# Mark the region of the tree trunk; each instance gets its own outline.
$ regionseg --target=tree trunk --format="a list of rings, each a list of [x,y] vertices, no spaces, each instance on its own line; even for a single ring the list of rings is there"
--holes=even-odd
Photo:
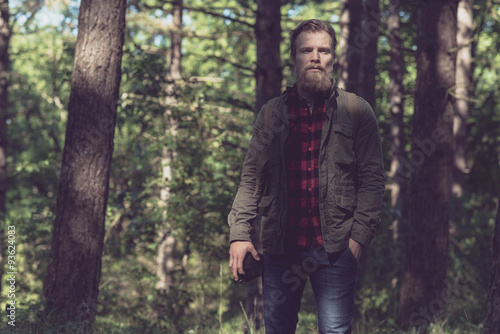
[[[336,85],[341,88],[345,90],[348,76],[348,69],[347,52],[349,32],[349,20],[350,18],[348,4],[347,6],[348,0],[341,0],[341,13],[339,21],[340,32],[337,38],[338,42],[336,53],[337,55],[337,76]]]
[[[363,4],[362,0],[341,0],[342,6],[342,11],[340,21],[340,32],[338,58],[338,74],[337,85],[351,92],[357,93],[359,90],[359,76],[361,65],[361,56],[367,42],[365,36],[362,32],[361,28],[361,24],[363,13]]]
[[[9,55],[8,50],[11,33],[11,29],[9,23],[9,5],[8,0],[0,0],[0,225],[0,292],[2,287],[3,277],[4,255],[4,231],[6,219],[6,204],[7,182],[7,126],[6,122],[8,117],[8,94],[9,72]]]
[[[263,105],[271,99],[280,95],[282,86],[282,72],[280,51],[281,37],[281,0],[259,0],[257,4],[258,5],[255,25],[255,33],[257,49],[257,61],[255,73],[256,81],[256,111],[260,110]],[[258,330],[263,324],[262,283],[260,279],[251,282],[247,284],[247,295],[245,308],[249,319],[253,319],[255,329]],[[260,220],[257,220],[252,231],[252,241],[257,250],[261,252],[260,234]]]
[[[457,45],[458,49],[456,63],[456,88],[455,93],[457,98],[456,102],[453,128],[455,141],[454,146],[454,157],[453,180],[452,190],[454,195],[461,197],[463,193],[464,177],[467,172],[466,159],[466,121],[468,117],[469,101],[469,91],[471,90],[472,76],[471,66],[472,62],[471,49],[472,47],[471,42],[473,31],[473,0],[460,0],[457,13]]]
[[[446,274],[448,250],[451,184],[451,172],[453,160],[453,139],[452,124],[454,111],[452,98],[450,94],[455,84],[455,59],[453,51],[456,47],[456,22],[457,0],[436,0],[434,1],[419,1],[417,47],[417,76],[413,125],[412,150],[409,167],[412,173],[409,188],[409,221],[407,241],[406,267],[403,276],[400,295],[400,305],[398,320],[401,326],[421,326],[425,328],[445,307],[447,299],[442,296],[446,290]]]
[[[391,119],[391,151],[392,157],[391,166],[389,174],[391,178],[391,207],[393,211],[393,220],[392,227],[393,237],[396,241],[398,237],[399,222],[403,212],[405,212],[404,205],[404,201],[406,190],[407,179],[403,176],[402,167],[402,161],[407,161],[405,150],[405,129],[403,117],[404,115],[404,100],[403,71],[404,67],[402,53],[402,41],[400,31],[401,22],[399,14],[400,8],[400,4],[392,0],[389,5],[388,31],[389,31],[390,56],[389,73],[390,80],[389,87],[389,96]]]
[[[373,108],[375,104],[375,90],[377,49],[378,37],[380,34],[380,15],[379,0],[342,0],[342,11],[340,21],[340,30],[338,61],[338,74],[337,85],[364,98]]]
[[[92,321],[95,317],[99,286],[109,182],[121,71],[122,48],[124,39],[126,0],[104,0],[100,1],[82,0],[79,15],[79,24],[71,86],[65,144],[63,155],[50,257],[43,289],[46,316],[58,316],[62,322],[68,319],[87,319]]]
[[[257,111],[269,100],[281,94],[282,80],[282,71],[280,54],[281,30],[281,16],[280,12],[281,8],[281,0],[259,0],[258,3],[255,26],[255,34],[257,49],[257,63],[255,72],[256,82],[256,109]]]
[[[157,274],[159,279],[156,285],[157,290],[161,295],[170,292],[174,282],[173,274],[175,270],[177,262],[175,256],[176,240],[173,234],[174,225],[168,216],[168,207],[170,200],[170,184],[173,174],[173,164],[175,160],[175,144],[178,128],[177,117],[172,107],[177,104],[177,87],[176,82],[182,78],[182,18],[183,2],[180,0],[173,3],[172,14],[171,46],[170,61],[169,68],[167,72],[167,99],[166,103],[169,107],[165,113],[166,135],[170,144],[164,147],[162,159],[163,179],[164,183],[161,192],[161,204],[164,209],[163,216],[163,224],[160,232],[161,238],[160,244],[158,249],[157,266]]]
[[[362,48],[361,59],[361,71],[358,72],[358,94],[363,98],[374,108],[376,103],[375,89],[377,70],[376,65],[378,50],[378,37],[380,34],[380,9],[379,0],[365,0],[363,14],[364,17],[361,31],[359,31],[366,46]]]
[[[486,308],[486,314],[484,334],[495,334],[500,332],[500,310],[498,306],[500,305],[500,204],[496,215],[493,239],[492,250],[492,260],[490,280]]]

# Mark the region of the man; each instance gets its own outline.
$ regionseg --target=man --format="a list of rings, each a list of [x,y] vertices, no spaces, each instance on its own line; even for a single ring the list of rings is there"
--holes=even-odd
[[[229,266],[235,279],[243,272],[241,263],[249,251],[259,261],[259,256],[250,239],[251,226],[261,208],[262,214],[261,240],[264,258],[263,292],[264,321],[267,334],[284,333],[295,333],[302,293],[309,276],[317,304],[319,333],[350,333],[353,310],[355,279],[357,264],[363,250],[371,241],[380,221],[381,204],[385,181],[378,127],[374,113],[367,102],[335,87],[333,77],[336,41],[335,32],[331,26],[318,20],[310,20],[301,23],[290,35],[292,61],[295,67],[296,83],[279,97],[268,102],[261,110],[254,126],[253,134],[243,166],[240,186],[228,218],[230,226],[230,255]]]

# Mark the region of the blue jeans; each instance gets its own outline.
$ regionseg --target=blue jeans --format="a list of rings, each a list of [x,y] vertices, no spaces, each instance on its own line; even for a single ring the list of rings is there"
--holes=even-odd
[[[263,308],[266,334],[286,334],[295,333],[300,307],[301,299],[307,278],[309,277],[316,301],[318,316],[318,328],[320,333],[351,333],[351,322],[353,314],[354,296],[357,261],[349,248],[334,254],[327,254],[322,246],[314,246],[304,251],[291,249],[287,249],[284,255],[272,255],[264,252],[263,293]]]

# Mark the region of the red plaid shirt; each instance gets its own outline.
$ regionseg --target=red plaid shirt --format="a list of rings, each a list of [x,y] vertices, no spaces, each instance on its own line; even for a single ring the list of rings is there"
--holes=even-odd
[[[323,244],[320,223],[319,200],[319,170],[318,162],[322,131],[323,126],[326,116],[325,104],[314,104],[311,114],[307,103],[298,96],[296,84],[290,94],[290,125],[287,143],[286,165],[288,193],[288,222],[286,236],[286,241],[289,246],[304,248],[313,245]]]

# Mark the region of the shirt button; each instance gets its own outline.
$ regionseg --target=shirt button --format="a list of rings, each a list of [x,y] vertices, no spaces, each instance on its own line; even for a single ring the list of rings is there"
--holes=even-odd
[[[308,188],[309,193],[311,190],[312,192],[312,188]]]
[[[307,128],[310,130],[313,128],[310,126]]]
[[[308,151],[311,151],[313,149],[310,147],[308,147]]]
[[[311,171],[312,169],[313,168],[308,168],[308,171]]]

